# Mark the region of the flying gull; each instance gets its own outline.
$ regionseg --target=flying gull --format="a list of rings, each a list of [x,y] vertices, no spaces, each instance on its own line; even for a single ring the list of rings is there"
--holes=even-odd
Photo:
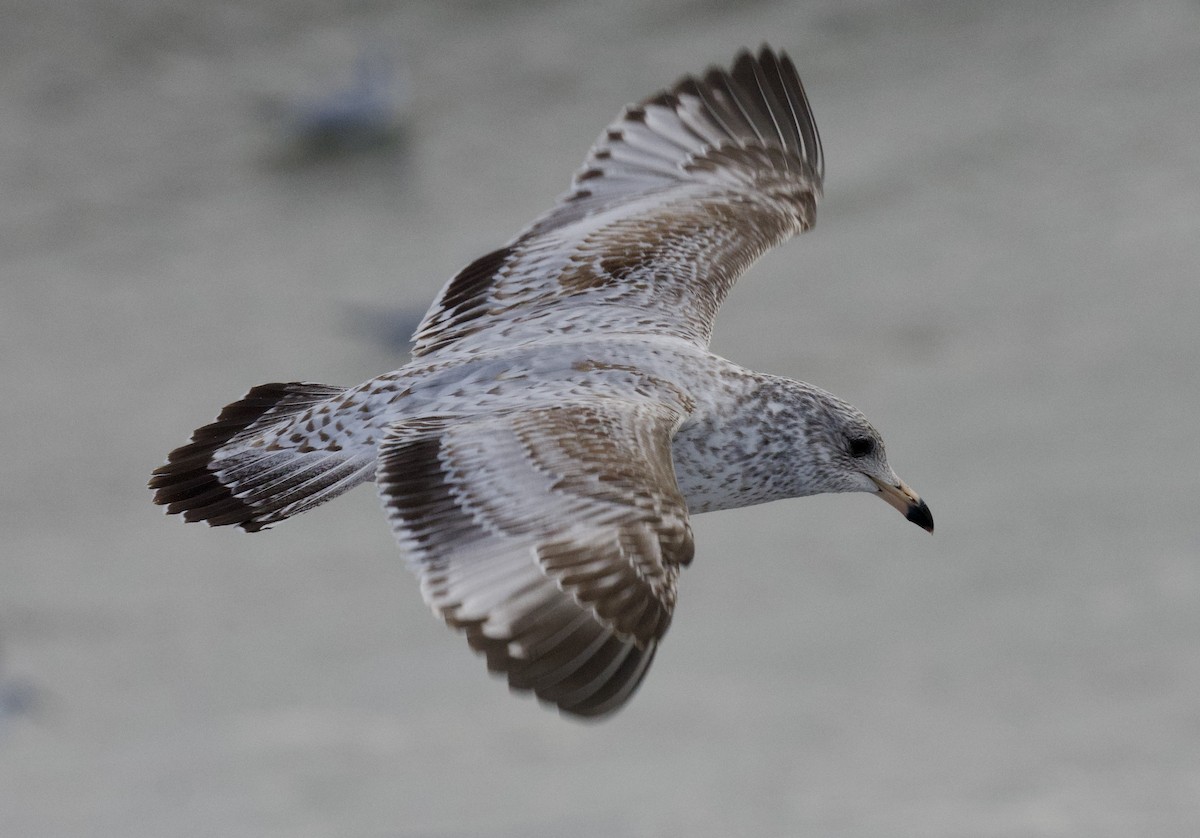
[[[789,57],[764,46],[757,55],[742,51],[729,70],[713,68],[627,109],[601,134],[565,196],[506,245],[474,261],[449,281],[419,325],[410,363],[350,389],[303,382],[256,386],[172,453],[150,480],[155,502],[185,519],[257,532],[373,479],[390,525],[430,604],[516,690],[529,691],[568,714],[599,717],[624,705],[644,677],[675,609],[677,576],[693,558],[692,514],[828,492],[874,492],[923,529],[934,530],[929,507],[890,469],[880,435],[857,408],[809,384],[746,370],[708,351],[716,311],[738,277],[766,250],[813,226],[824,170],[820,140],[801,81]]]

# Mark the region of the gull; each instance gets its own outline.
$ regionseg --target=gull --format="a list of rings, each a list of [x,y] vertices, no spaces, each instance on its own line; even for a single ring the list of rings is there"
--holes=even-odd
[[[858,409],[813,385],[745,369],[709,351],[715,314],[738,277],[765,251],[812,227],[824,172],[822,147],[804,88],[788,55],[765,46],[626,108],[595,142],[566,195],[507,244],[469,264],[445,285],[416,331],[410,363],[351,388],[296,382],[257,385],[172,453],[150,480],[155,502],[185,519],[257,532],[323,503],[364,482],[374,481],[387,519],[428,603],[516,691],[528,691],[571,716],[598,717],[622,708],[641,682],[673,617],[679,573],[694,557],[690,515],[827,492],[873,492],[928,532],[934,525],[928,506],[890,468],[881,436]]]

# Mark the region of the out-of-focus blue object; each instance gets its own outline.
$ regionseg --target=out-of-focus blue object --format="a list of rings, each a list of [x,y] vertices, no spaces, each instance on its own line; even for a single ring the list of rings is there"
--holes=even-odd
[[[32,684],[23,680],[5,678],[0,670],[0,733],[4,730],[5,724],[12,718],[24,716],[33,716],[38,709],[42,698],[39,690]]]
[[[406,355],[410,353],[412,345],[412,336],[424,316],[424,308],[376,308],[364,306],[351,306],[348,310],[348,330],[376,344],[397,355]]]
[[[36,709],[39,703],[39,691],[31,684],[21,681],[0,683],[0,718],[27,715],[31,715]]]
[[[354,84],[323,97],[309,101],[271,103],[268,107],[277,126],[278,152],[281,162],[302,163],[345,157],[370,152],[401,151],[404,143],[404,113],[408,98],[407,87],[393,57],[379,50],[365,50],[356,61]]]

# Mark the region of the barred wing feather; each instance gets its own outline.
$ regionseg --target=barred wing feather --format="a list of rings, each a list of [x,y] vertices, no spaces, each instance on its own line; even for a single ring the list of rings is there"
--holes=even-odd
[[[758,55],[742,52],[730,71],[712,67],[702,78],[685,77],[671,89],[628,108],[596,141],[567,195],[507,245],[471,263],[445,286],[416,332],[414,356],[467,351],[484,346],[542,340],[559,333],[578,337],[589,332],[662,334],[707,346],[718,308],[737,278],[765,251],[813,225],[824,166],[820,141],[802,84],[789,57],[764,47]]]
[[[607,400],[529,408],[467,420],[434,417],[398,422],[381,447],[376,475],[380,495],[396,536],[421,580],[423,597],[450,625],[464,631],[471,646],[486,655],[490,670],[505,673],[513,689],[529,690],[573,715],[601,715],[619,707],[639,684],[672,617],[678,570],[691,559],[693,544],[686,508],[675,482],[669,442],[681,416],[661,404]]]

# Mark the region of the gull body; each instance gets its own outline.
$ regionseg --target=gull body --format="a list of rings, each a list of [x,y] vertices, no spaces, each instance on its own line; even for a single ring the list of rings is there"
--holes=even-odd
[[[757,56],[742,52],[729,72],[716,68],[628,109],[599,138],[568,194],[508,244],[468,265],[446,285],[418,329],[412,361],[350,389],[300,382],[260,385],[199,430],[151,477],[156,501],[186,519],[259,531],[324,502],[363,482],[375,480],[385,512],[430,605],[519,690],[529,690],[569,715],[600,716],[622,707],[642,680],[674,612],[676,580],[695,552],[689,515],[826,492],[875,492],[924,529],[934,529],[928,507],[890,468],[881,436],[856,408],[815,386],[744,369],[707,349],[716,312],[735,281],[761,253],[813,225],[825,164],[805,93],[789,58],[764,47]]]

